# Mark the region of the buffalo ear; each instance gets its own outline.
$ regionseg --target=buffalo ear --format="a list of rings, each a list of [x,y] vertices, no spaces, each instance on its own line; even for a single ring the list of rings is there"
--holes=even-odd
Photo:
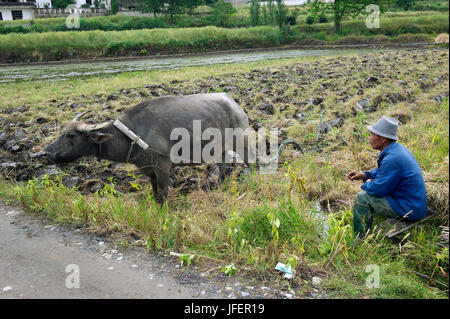
[[[113,135],[109,134],[107,134],[99,132],[93,132],[89,134],[89,136],[94,143],[99,144],[103,143],[107,141],[113,137]]]

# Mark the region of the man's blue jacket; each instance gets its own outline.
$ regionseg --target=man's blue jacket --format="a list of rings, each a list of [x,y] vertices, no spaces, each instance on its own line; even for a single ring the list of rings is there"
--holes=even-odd
[[[419,220],[425,217],[427,212],[427,203],[425,185],[422,173],[418,163],[410,151],[402,145],[392,141],[379,155],[377,160],[378,164],[378,168],[365,173],[367,178],[372,180],[364,183],[361,188],[371,195],[379,197],[386,197],[392,209],[402,216],[412,211],[404,220]]]

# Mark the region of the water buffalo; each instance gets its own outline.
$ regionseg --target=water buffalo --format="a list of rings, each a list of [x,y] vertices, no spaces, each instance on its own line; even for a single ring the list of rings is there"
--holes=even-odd
[[[192,161],[179,163],[175,165],[190,165],[201,164],[192,159],[197,155],[194,148],[196,138],[194,121],[201,121],[202,130],[212,128],[219,131],[224,138],[226,128],[247,130],[249,123],[246,114],[228,94],[222,93],[214,93],[183,96],[172,96],[160,97],[144,101],[125,111],[118,119],[145,143],[150,147],[145,150],[132,140],[114,125],[114,121],[97,124],[88,124],[80,121],[79,115],[64,127],[59,137],[44,149],[44,153],[50,163],[65,163],[73,161],[83,156],[95,156],[99,158],[117,162],[128,162],[134,164],[146,175],[150,178],[158,202],[163,203],[167,197],[168,191],[170,170],[174,162],[170,154],[172,147],[180,140],[171,140],[171,133],[175,129],[182,129],[190,134],[190,147],[188,155]],[[222,153],[218,155],[223,158],[229,150],[236,151],[248,163],[248,148],[246,143],[243,154],[221,139]],[[202,140],[202,148],[209,142]]]

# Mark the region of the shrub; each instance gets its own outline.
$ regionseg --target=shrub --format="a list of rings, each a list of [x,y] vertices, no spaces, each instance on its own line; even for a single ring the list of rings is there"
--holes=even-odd
[[[28,33],[32,31],[28,28],[24,28],[23,26],[19,26],[5,27],[0,25],[0,34],[17,33]]]
[[[305,22],[307,23],[305,24],[311,25],[315,23],[316,19],[317,18],[313,15],[308,15]]]
[[[317,17],[317,21],[320,23],[325,23],[329,22],[329,20],[327,16],[326,16],[324,12],[323,12]]]
[[[231,3],[227,2],[223,0],[218,0],[215,4],[213,8],[212,15],[215,25],[223,27],[227,25],[229,21],[232,14],[236,13],[236,10]]]
[[[295,25],[296,23],[296,17],[292,16],[288,16],[287,19],[287,23],[290,25]]]

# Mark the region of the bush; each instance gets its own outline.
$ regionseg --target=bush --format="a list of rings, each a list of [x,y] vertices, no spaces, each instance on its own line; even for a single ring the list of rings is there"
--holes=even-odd
[[[288,16],[287,19],[287,23],[290,25],[296,25],[296,17],[292,16]]]
[[[31,29],[27,28],[22,27],[24,26],[19,26],[5,27],[0,25],[0,34],[18,33],[27,33],[31,32]]]
[[[236,10],[231,3],[227,2],[223,0],[218,0],[215,4],[213,8],[212,14],[211,14],[214,20],[215,25],[218,26],[223,27],[227,25],[230,19],[231,15],[232,15],[237,12]]]
[[[327,16],[326,16],[324,12],[323,12],[317,17],[317,21],[320,23],[325,23],[329,22],[329,20]]]
[[[313,15],[308,15],[305,22],[307,23],[305,24],[311,25],[315,23],[316,19],[317,18]]]

